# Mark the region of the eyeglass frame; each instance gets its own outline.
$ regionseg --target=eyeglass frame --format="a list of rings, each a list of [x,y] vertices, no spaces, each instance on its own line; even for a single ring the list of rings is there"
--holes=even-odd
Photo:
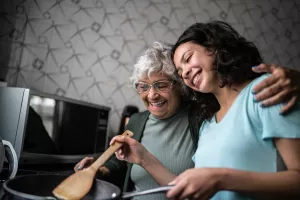
[[[160,81],[156,81],[151,84],[141,81],[135,83],[134,86],[135,90],[140,94],[148,94],[150,92],[151,88],[152,87],[153,87],[155,91],[159,93],[162,92],[170,92],[173,88],[173,87],[177,82],[174,80],[158,80]],[[158,87],[153,86],[157,83],[159,83],[160,82],[167,82],[171,84],[167,87],[170,87],[170,89],[166,91],[160,91],[158,88]],[[137,88],[137,86],[139,83],[143,83],[144,84],[149,85],[149,89],[147,91],[143,92],[139,92]]]

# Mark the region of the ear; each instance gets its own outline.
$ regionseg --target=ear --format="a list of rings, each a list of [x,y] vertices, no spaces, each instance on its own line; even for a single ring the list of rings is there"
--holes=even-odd
[[[215,51],[214,53],[214,51],[210,49],[206,49],[205,53],[206,53],[207,56],[211,56],[215,54],[217,52]]]

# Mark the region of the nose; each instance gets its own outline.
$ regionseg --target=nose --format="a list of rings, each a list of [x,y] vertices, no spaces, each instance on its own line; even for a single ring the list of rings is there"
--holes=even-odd
[[[148,98],[152,99],[158,96],[158,94],[156,90],[152,87],[150,87],[148,94]]]

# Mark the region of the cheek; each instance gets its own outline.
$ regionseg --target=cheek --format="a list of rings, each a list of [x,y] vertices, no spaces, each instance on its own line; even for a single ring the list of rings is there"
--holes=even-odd
[[[147,101],[147,95],[140,95],[141,98],[144,102]]]
[[[188,82],[185,78],[184,80],[184,84],[189,87],[191,88],[192,87],[189,82],[189,80]]]
[[[185,79],[183,79],[184,84],[187,85],[188,85],[188,81]]]

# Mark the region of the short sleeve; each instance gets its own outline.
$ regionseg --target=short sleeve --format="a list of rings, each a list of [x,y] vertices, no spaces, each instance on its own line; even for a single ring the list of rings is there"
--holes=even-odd
[[[300,138],[300,109],[299,105],[295,106],[292,111],[284,115],[280,115],[279,111],[282,106],[283,105],[278,105],[268,108],[261,108],[259,109],[261,122],[262,122],[262,129],[263,131],[262,135],[262,139],[275,138]]]
[[[261,130],[261,134],[262,139],[281,138],[300,138],[300,105],[298,104],[293,107],[291,111],[284,115],[280,114],[280,110],[285,104],[278,104],[273,106],[267,107],[261,107],[259,103],[253,103],[254,108],[257,117],[261,123],[255,124],[262,127],[256,127]],[[252,88],[258,83],[268,76],[264,75],[256,80],[255,81]]]

